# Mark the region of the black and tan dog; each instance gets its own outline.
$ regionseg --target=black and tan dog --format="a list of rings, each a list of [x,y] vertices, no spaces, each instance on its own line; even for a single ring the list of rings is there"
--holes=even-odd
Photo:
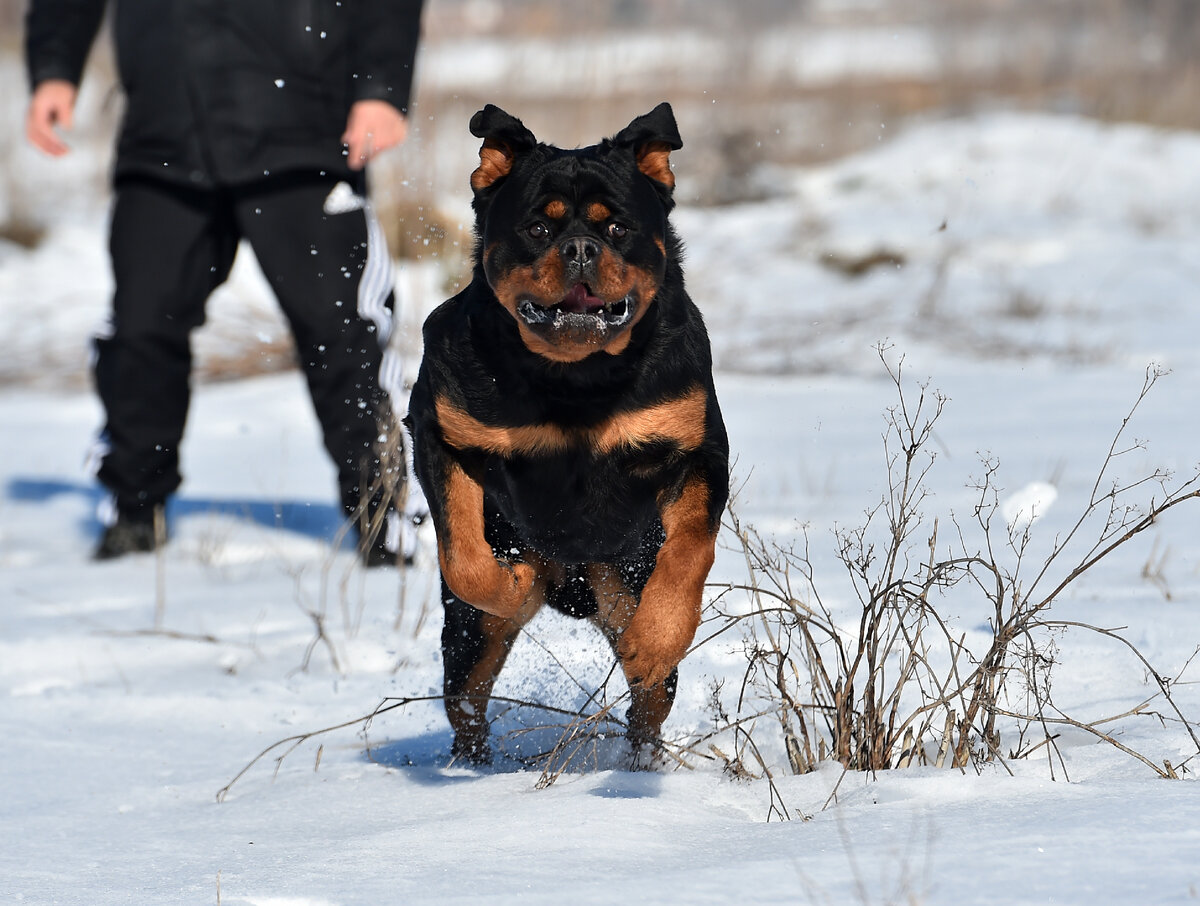
[[[674,699],[677,671],[700,622],[703,586],[714,558],[715,536],[728,491],[728,444],[712,383],[710,346],[701,316],[684,290],[679,242],[668,222],[674,182],[668,155],[681,144],[671,108],[665,103],[598,145],[570,151],[540,143],[519,120],[491,105],[471,118],[471,132],[484,140],[472,179],[477,239],[472,283],[433,312],[424,325],[424,359],[409,405],[416,466],[435,524],[446,614],[443,635],[446,705],[457,755],[480,763],[490,760],[486,699],[520,629],[543,604],[596,623],[614,647],[633,694],[627,722],[635,746],[656,739]]]

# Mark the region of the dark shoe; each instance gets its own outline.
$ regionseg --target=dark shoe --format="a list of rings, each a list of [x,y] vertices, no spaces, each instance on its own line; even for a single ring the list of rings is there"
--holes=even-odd
[[[154,516],[155,509],[148,509],[145,515],[130,516],[121,513],[114,524],[106,527],[93,554],[93,559],[99,561],[114,559],[132,553],[145,553],[154,551],[157,546],[157,537]]]

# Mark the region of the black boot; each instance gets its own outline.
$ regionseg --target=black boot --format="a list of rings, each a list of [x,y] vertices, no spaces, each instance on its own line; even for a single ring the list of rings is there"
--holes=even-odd
[[[132,553],[145,553],[154,551],[157,546],[156,513],[162,513],[161,507],[148,506],[130,510],[118,510],[117,520],[111,525],[106,527],[93,554],[93,559],[99,561],[114,559]]]

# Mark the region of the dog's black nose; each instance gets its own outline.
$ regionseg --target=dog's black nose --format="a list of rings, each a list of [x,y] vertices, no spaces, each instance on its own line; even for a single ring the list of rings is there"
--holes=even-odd
[[[600,254],[599,244],[593,239],[586,237],[576,237],[564,241],[559,248],[560,254],[567,264],[583,268],[594,263]]]

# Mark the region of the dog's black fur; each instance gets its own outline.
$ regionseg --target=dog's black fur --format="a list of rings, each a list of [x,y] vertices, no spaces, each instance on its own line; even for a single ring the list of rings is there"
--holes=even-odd
[[[682,145],[671,110],[666,103],[595,146],[568,151],[538,142],[521,121],[490,105],[471,118],[471,133],[484,140],[472,178],[477,239],[473,277],[468,286],[433,312],[424,325],[424,360],[409,404],[416,472],[428,499],[437,535],[446,616],[443,633],[446,705],[457,755],[485,763],[490,757],[486,704],[496,677],[520,628],[542,604],[597,622],[615,648],[633,695],[628,721],[631,742],[655,741],[673,702],[678,666],[698,629],[704,580],[713,561],[716,532],[728,492],[728,443],[713,385],[709,342],[700,314],[684,290],[680,244],[668,221],[674,184],[668,154]]]

